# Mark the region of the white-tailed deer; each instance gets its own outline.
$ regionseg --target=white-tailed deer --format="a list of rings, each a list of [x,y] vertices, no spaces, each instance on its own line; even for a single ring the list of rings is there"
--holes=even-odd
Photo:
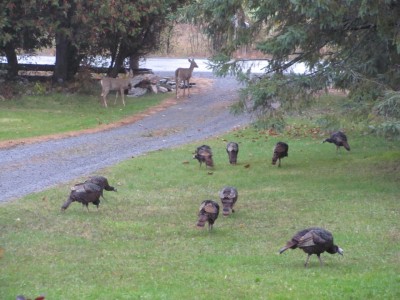
[[[131,84],[130,81],[133,75],[131,69],[127,78],[117,78],[103,77],[100,82],[102,87],[102,93],[101,95],[103,99],[104,106],[107,108],[107,98],[106,98],[110,91],[116,91],[116,96],[114,104],[116,104],[118,96],[118,91],[120,92],[122,99],[123,104],[125,107],[124,95],[124,91],[131,88]]]
[[[198,68],[198,66],[194,60],[195,59],[188,59],[190,63],[190,67],[188,68],[178,68],[175,72],[176,92],[176,98],[178,98],[178,89],[181,82],[183,82],[183,96],[185,96],[185,91],[187,87],[188,89],[188,97],[190,97],[190,80],[194,68]]]

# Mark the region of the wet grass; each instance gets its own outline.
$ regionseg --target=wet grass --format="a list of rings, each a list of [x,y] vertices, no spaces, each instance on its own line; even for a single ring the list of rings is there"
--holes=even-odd
[[[59,211],[69,192],[69,185],[62,185],[0,206],[0,299],[14,299],[18,293],[33,297],[43,293],[50,299],[398,299],[400,295],[400,220],[399,196],[400,188],[400,144],[361,134],[356,131],[347,130],[352,151],[337,154],[334,145],[321,143],[324,136],[309,125],[294,126],[285,135],[275,136],[249,129],[233,132],[226,136],[133,158],[101,172],[118,188],[118,193],[107,192],[98,212],[93,205],[88,212],[75,202],[64,214]],[[309,268],[303,268],[306,254],[299,250],[288,251],[279,256],[277,252],[296,231],[311,226],[322,226],[333,232],[337,244],[345,250],[344,257],[323,253],[324,266],[320,267],[317,258],[312,256]],[[197,210],[202,200],[211,199],[218,200],[218,192],[225,184],[237,187],[239,195],[235,213],[229,217],[219,216],[212,232],[195,229]],[[215,169],[207,170],[191,158],[195,147],[204,143],[210,144],[214,153]],[[283,159],[281,169],[271,165],[272,148],[279,139],[289,144],[289,157]],[[224,144],[231,140],[237,141],[240,146],[238,165],[229,166]]]

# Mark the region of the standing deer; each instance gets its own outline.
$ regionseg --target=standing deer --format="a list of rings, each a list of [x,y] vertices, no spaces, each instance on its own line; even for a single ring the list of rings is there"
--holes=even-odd
[[[178,100],[178,88],[181,82],[183,82],[183,96],[185,96],[185,91],[187,87],[188,89],[188,97],[190,97],[190,80],[194,68],[198,68],[198,66],[194,60],[195,59],[187,59],[190,63],[190,67],[188,68],[180,68],[176,69],[175,73],[176,91],[176,97]]]
[[[124,96],[124,92],[126,89],[130,89],[131,87],[130,79],[131,79],[133,75],[131,69],[127,78],[117,78],[103,77],[100,82],[102,87],[102,93],[101,95],[103,99],[104,106],[107,108],[107,96],[110,91],[116,91],[116,96],[114,104],[116,104],[118,96],[118,91],[120,92],[122,99],[123,105],[125,106]]]

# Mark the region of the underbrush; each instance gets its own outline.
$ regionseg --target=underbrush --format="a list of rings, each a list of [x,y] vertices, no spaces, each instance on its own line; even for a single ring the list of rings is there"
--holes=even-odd
[[[261,130],[268,130],[282,133],[289,131],[293,132],[293,120],[297,123],[305,124],[309,127],[316,128],[324,133],[328,133],[340,130],[344,131],[349,130],[355,130],[361,132],[365,135],[375,135],[383,137],[389,140],[400,140],[400,124],[399,119],[400,97],[398,93],[394,92],[385,96],[386,97],[383,101],[377,102],[357,100],[351,99],[343,93],[332,92],[329,94],[324,94],[316,98],[308,107],[298,111],[288,111],[284,113],[279,110],[271,110],[261,115],[257,115],[253,126]],[[246,110],[239,104],[232,106],[232,112],[237,114],[240,110]]]

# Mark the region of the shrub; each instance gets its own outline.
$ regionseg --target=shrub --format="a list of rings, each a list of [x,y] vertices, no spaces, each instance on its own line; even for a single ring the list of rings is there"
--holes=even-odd
[[[374,111],[377,116],[382,118],[376,122],[376,125],[371,125],[370,129],[377,134],[384,137],[394,139],[400,139],[400,92],[394,91],[386,91],[384,95],[382,100],[374,106]]]

